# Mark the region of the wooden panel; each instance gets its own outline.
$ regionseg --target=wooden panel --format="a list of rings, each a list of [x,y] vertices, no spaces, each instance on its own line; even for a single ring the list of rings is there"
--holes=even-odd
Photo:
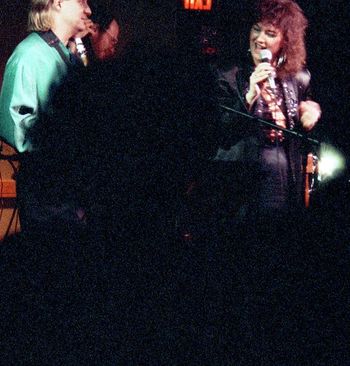
[[[16,196],[16,183],[14,180],[10,179],[5,179],[1,181],[0,182],[0,198],[15,198]]]
[[[0,202],[0,242],[4,240],[6,236],[10,236],[16,233],[20,232],[20,224],[18,215],[18,211],[16,208],[16,202],[15,198],[3,198]]]
[[[18,160],[15,160],[16,156],[16,152],[11,146],[0,140],[0,198],[16,198],[16,183],[14,178],[19,168],[19,164]]]

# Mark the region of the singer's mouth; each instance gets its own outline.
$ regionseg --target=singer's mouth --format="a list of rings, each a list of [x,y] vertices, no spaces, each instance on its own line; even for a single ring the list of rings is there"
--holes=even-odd
[[[255,49],[262,50],[262,49],[266,49],[266,46],[263,46],[259,44],[255,43]]]

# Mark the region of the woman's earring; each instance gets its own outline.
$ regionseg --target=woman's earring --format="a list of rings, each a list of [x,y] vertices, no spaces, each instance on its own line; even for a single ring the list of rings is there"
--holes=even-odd
[[[279,56],[277,63],[277,67],[281,67],[286,61],[286,56],[287,55],[283,54]]]

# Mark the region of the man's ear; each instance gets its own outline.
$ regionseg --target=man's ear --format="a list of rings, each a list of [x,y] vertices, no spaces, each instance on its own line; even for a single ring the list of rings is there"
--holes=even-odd
[[[52,5],[54,9],[59,10],[61,8],[61,4],[62,0],[53,0],[53,5]]]

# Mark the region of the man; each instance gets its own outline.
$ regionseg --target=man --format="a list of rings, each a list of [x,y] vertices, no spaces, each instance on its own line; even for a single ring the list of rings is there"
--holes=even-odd
[[[102,13],[96,20],[93,27],[90,28],[90,38],[91,46],[94,52],[96,59],[101,60],[109,60],[113,58],[116,54],[116,46],[118,42],[118,37],[120,32],[119,25],[115,18]]]
[[[20,152],[34,151],[37,147],[32,139],[33,131],[41,113],[49,111],[50,96],[66,76],[72,63],[69,51],[67,47],[68,41],[78,33],[85,30],[85,24],[91,12],[86,0],[32,0],[28,20],[28,29],[31,33],[18,45],[8,61],[5,70],[0,98],[0,134],[6,141]]]
[[[51,99],[57,89],[67,76],[74,65],[74,57],[67,47],[69,39],[86,31],[86,24],[91,13],[87,0],[32,0],[28,18],[28,29],[31,33],[18,45],[9,59],[5,69],[0,97],[0,136],[20,153],[30,153],[22,154],[21,165],[17,179],[17,200],[19,208],[22,229],[35,221],[40,221],[58,211],[60,216],[63,209],[51,208],[56,205],[47,200],[49,193],[44,199],[43,185],[37,183],[38,173],[37,157],[40,153],[43,140],[38,137],[37,131],[43,116],[50,115],[52,110]],[[72,216],[76,216],[75,209]],[[44,206],[48,207],[48,213]]]
[[[83,44],[82,47],[87,48],[83,51],[86,52],[87,60],[86,64],[98,62],[100,67],[99,61],[109,61],[115,58],[117,51],[116,45],[118,44],[118,49],[120,45],[119,41],[120,29],[119,22],[111,9],[101,4],[96,4],[91,6],[92,10],[92,15],[90,20],[86,23],[87,29],[86,28],[87,36],[82,39]],[[69,47],[73,53],[79,53],[77,42],[73,40],[69,43]]]

